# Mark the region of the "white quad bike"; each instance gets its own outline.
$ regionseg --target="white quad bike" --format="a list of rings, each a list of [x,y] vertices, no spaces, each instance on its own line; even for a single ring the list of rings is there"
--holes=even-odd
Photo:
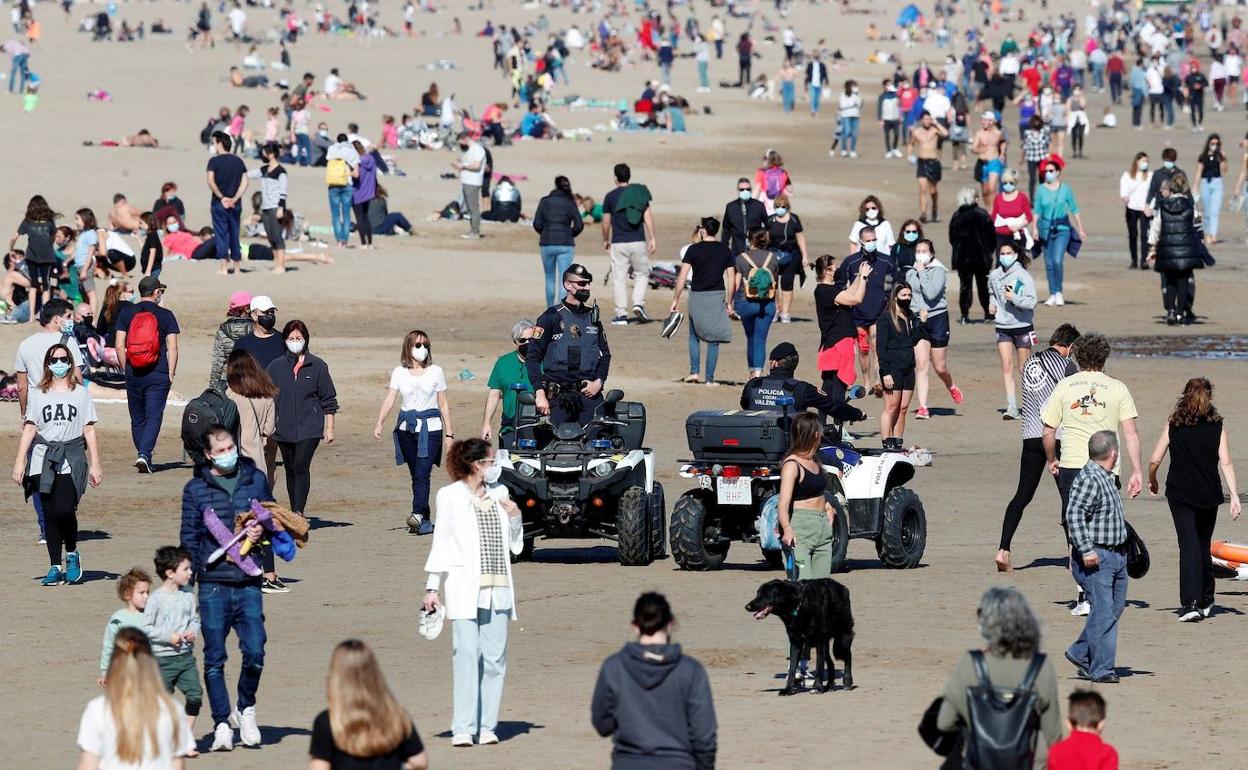
[[[697,487],[682,494],[671,511],[669,541],[674,560],[684,570],[711,570],[721,567],[732,541],[759,542],[764,560],[776,568],[784,565],[776,528],[781,462],[786,453],[791,416],[788,412],[732,410],[698,412],[688,418],[686,427],[693,460],[682,462],[680,476],[696,480]],[[880,562],[889,568],[906,569],[920,565],[926,543],[926,515],[918,495],[905,485],[915,476],[915,460],[906,453],[856,449],[843,439],[840,423],[827,427],[820,453],[825,472],[840,481],[829,485],[827,500],[836,510],[832,556],[834,572],[844,565],[849,539],[873,539]],[[792,398],[779,398],[780,406],[791,406]]]

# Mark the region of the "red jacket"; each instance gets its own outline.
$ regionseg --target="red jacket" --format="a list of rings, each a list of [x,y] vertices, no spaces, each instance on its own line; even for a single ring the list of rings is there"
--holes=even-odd
[[[1119,765],[1117,752],[1112,746],[1104,742],[1098,734],[1090,732],[1074,731],[1069,737],[1052,745],[1049,750],[1047,770],[1118,770]]]

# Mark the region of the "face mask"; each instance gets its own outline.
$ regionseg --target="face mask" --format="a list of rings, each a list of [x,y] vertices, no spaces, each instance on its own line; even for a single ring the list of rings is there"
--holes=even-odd
[[[741,190],[738,192],[738,196],[741,201],[749,201],[752,197],[752,192],[749,190]]]
[[[1163,167],[1168,170],[1173,170],[1176,164],[1172,161],[1163,161]]]
[[[237,463],[239,455],[237,448],[221,455],[211,456],[211,460],[214,466],[220,470],[228,472],[234,469]]]
[[[1147,161],[1141,161],[1138,165],[1138,170],[1142,172],[1147,170],[1149,165]]]
[[[72,319],[63,322],[62,328],[62,334],[69,335],[73,333],[74,327],[74,323]]]
[[[931,261],[932,257],[930,253],[924,252],[916,252],[915,257],[916,263],[922,264],[926,264]]]
[[[50,364],[48,368],[55,377],[63,377],[70,371],[70,363],[62,361],[58,361]]]
[[[171,202],[177,199],[177,195],[174,193],[169,193],[166,197],[167,201]]]
[[[422,363],[428,358],[429,354],[428,348],[422,345],[411,347],[411,355],[416,361]]]
[[[460,144],[458,148],[462,151],[460,152],[465,152],[468,150],[469,146],[465,144]]]
[[[1057,181],[1058,177],[1058,172],[1050,170],[1045,173],[1045,181],[1050,183]]]
[[[1002,268],[1006,270],[1010,269],[1017,261],[1017,256],[1013,254],[1003,254],[999,256],[999,261]]]
[[[526,357],[529,349],[529,344],[530,344],[528,340],[525,340],[518,343],[517,348],[517,352],[522,358]]]
[[[171,233],[179,231],[180,227],[176,222],[167,225],[167,231]]]
[[[288,350],[293,354],[297,355],[303,352],[305,345],[305,340],[288,339],[285,344]]]
[[[903,232],[903,238],[908,242],[915,242],[918,240],[919,234],[916,232]]]
[[[486,484],[496,484],[499,480],[501,476],[502,468],[496,464],[491,464],[483,471],[483,478]]]
[[[777,217],[783,217],[788,213],[788,209],[785,207],[778,207],[780,206],[774,208],[774,212]]]
[[[329,135],[328,131],[322,130],[323,131],[318,131],[318,137],[325,139],[329,139]]]
[[[573,292],[572,296],[580,303],[585,303],[590,299],[591,291],[587,288],[582,288]]]
[[[1211,153],[1213,152],[1217,152],[1219,148],[1219,144],[1215,143],[1214,143],[1210,145],[1210,149]]]
[[[879,214],[879,210],[875,208],[869,208],[865,210],[865,215],[866,219],[870,220],[874,220],[878,218]]]
[[[876,241],[864,242],[860,245],[862,246],[862,251],[869,254],[876,252],[878,245]]]
[[[1012,192],[1016,189],[1016,185],[1013,183],[1007,182],[1002,184],[1002,188],[1003,192]]]
[[[260,327],[268,331],[272,331],[276,324],[276,319],[274,315],[269,315],[265,314],[260,316],[257,322]]]
[[[857,88],[853,88],[852,90],[851,88],[851,93],[855,95],[859,94],[859,89]]]
[[[911,299],[898,299],[896,302],[897,306],[903,310],[909,310],[911,305]]]

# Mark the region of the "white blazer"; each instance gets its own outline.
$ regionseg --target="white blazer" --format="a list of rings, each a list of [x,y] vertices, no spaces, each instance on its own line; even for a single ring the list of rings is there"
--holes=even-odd
[[[426,590],[444,588],[443,597],[448,619],[457,620],[475,619],[477,615],[481,572],[479,530],[470,491],[465,482],[459,481],[439,489],[436,498],[436,519],[432,545],[425,567],[428,576]],[[523,547],[523,524],[520,516],[510,517],[499,505],[500,530],[508,536],[510,553],[519,554]],[[488,488],[487,495],[498,501],[510,499],[506,486],[496,484]],[[508,559],[507,577],[513,596],[510,620],[518,620],[515,608],[515,588]]]

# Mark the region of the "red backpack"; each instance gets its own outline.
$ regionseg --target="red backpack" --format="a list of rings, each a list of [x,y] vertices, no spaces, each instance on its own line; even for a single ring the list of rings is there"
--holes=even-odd
[[[160,347],[160,337],[158,319],[151,310],[143,310],[134,315],[127,331],[125,347],[127,362],[135,369],[142,369],[155,365],[159,359]]]

